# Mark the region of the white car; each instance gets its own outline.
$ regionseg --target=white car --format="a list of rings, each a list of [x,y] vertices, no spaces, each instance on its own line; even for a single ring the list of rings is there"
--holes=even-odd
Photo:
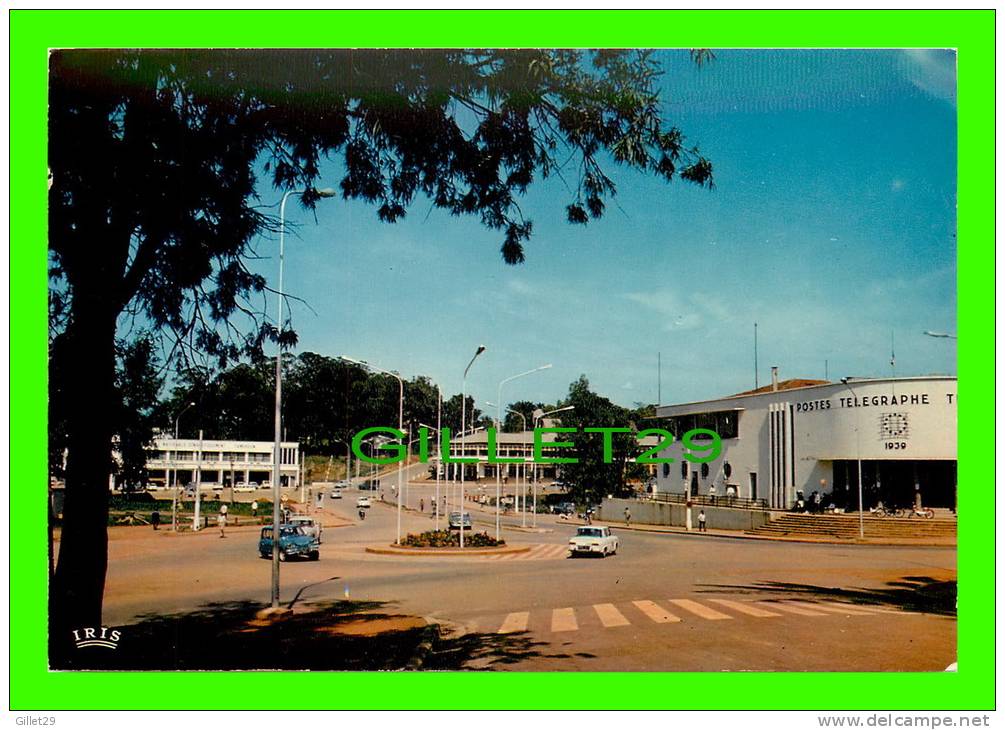
[[[339,488],[333,488],[330,493],[330,499],[342,499],[342,490]]]
[[[369,497],[359,497],[356,503],[356,508],[371,508],[371,501]]]
[[[306,516],[294,516],[289,519],[289,524],[296,525],[300,527],[306,535],[316,538],[318,543],[322,542],[322,536],[323,528],[319,520]]]
[[[572,557],[579,555],[599,555],[603,557],[616,554],[619,546],[619,538],[612,534],[610,528],[605,526],[585,526],[577,528],[576,535],[569,540],[569,547]]]

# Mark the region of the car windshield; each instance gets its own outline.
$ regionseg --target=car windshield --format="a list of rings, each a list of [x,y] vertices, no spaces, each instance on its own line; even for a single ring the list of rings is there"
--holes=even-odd
[[[598,528],[587,528],[577,528],[577,536],[594,537],[602,537],[602,530]]]
[[[286,536],[303,535],[305,534],[302,529],[298,526],[289,526],[281,528],[281,535]]]

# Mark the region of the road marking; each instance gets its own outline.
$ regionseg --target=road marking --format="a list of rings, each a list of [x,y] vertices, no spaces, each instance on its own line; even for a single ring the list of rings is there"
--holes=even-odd
[[[593,607],[604,627],[622,626],[631,625],[627,618],[612,604],[607,603],[602,604],[595,604]]]
[[[529,619],[529,612],[515,612],[507,615],[498,631],[500,634],[526,631]]]
[[[553,610],[552,615],[551,632],[575,631],[578,630],[578,625],[573,608],[559,608]]]
[[[782,615],[775,612],[765,610],[747,602],[734,601],[725,599],[707,599],[710,601],[742,613],[756,617],[776,617]]]
[[[568,553],[568,549],[566,545],[537,544],[525,552],[496,555],[482,556],[481,559],[487,561],[541,560],[546,560],[562,558]]]
[[[842,613],[852,615],[874,615],[885,612],[879,610],[862,607],[855,605],[836,602],[792,602],[798,606],[810,609],[817,609],[827,612]]]
[[[778,601],[780,602],[763,603],[760,605],[768,605],[784,612],[804,616],[824,616],[828,615],[825,611],[800,607],[799,602],[789,601]]]
[[[731,619],[734,617],[722,613],[689,599],[669,599],[669,602],[674,604],[687,611],[707,620],[718,620]]]
[[[633,601],[633,604],[649,618],[656,623],[681,622],[681,618],[666,611],[653,601],[643,600],[638,601]]]

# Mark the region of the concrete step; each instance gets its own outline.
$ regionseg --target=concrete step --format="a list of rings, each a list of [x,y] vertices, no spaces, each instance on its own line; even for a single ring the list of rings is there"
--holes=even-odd
[[[859,534],[859,517],[855,514],[842,515],[828,514],[787,514],[780,514],[764,526],[747,532],[755,535],[797,537],[832,537],[842,539],[856,539]],[[955,518],[939,516],[933,519],[910,517],[877,517],[870,514],[862,520],[865,536],[871,538],[938,540],[955,539],[957,532],[957,522]]]

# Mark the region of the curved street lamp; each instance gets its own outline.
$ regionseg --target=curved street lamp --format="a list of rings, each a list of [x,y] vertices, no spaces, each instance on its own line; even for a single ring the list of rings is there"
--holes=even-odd
[[[177,531],[178,498],[177,459],[177,444],[175,444],[175,451],[173,473],[173,483],[174,491],[172,509],[172,531]],[[177,443],[179,430],[179,422],[182,414],[189,409],[196,405],[194,401],[190,401],[178,414],[175,421],[174,438]]]
[[[537,512],[537,465],[535,461],[533,472],[533,499],[532,503],[533,511],[533,520],[532,525],[536,528]],[[535,433],[538,426],[538,422],[547,416],[557,413],[574,410],[575,406],[568,406],[545,412],[534,416],[534,425]]]
[[[396,379],[399,384],[399,391],[398,428],[399,432],[403,432],[403,379],[397,374],[365,362],[344,356],[340,356],[338,359],[358,365],[365,368],[371,369],[390,376]],[[401,537],[402,495],[403,490],[402,486],[403,460],[399,460],[397,472],[397,517],[396,538],[395,543],[400,545]]]
[[[538,367],[506,378],[500,381],[497,391],[497,400],[496,404],[497,416],[496,420],[497,424],[497,428],[501,429],[502,387],[505,383],[534,373],[543,370],[550,369],[553,365],[549,363]],[[495,537],[498,542],[500,535],[500,521],[501,507],[500,503],[501,495],[501,470],[497,464],[496,467],[496,532]]]
[[[474,355],[471,359],[464,371],[462,381],[462,403],[461,436],[461,455],[464,459],[465,453],[466,388],[466,381],[468,373],[476,358],[486,350],[485,345],[479,345]],[[461,473],[459,499],[460,503],[459,507],[461,515],[461,526],[459,540],[460,549],[464,547],[463,513],[464,513],[464,483],[466,464],[460,463]]]
[[[856,438],[857,471],[858,479],[858,502],[860,539],[864,539],[863,491],[862,465],[860,439],[860,417],[857,409],[855,414],[856,422],[855,428]],[[853,397],[857,399],[857,395],[849,383],[851,377],[845,377],[840,380],[852,393]]]
[[[280,464],[282,452],[281,441],[281,401],[282,379],[281,367],[282,357],[282,343],[281,339],[284,297],[283,290],[285,233],[285,208],[290,195],[304,195],[309,189],[288,191],[283,196],[280,207],[280,226],[279,275],[277,293],[277,352],[276,359],[274,421],[274,446],[272,475],[273,487],[273,534],[271,604],[273,608],[278,608],[280,589],[280,504],[281,500],[280,477]],[[335,197],[336,193],[331,187],[322,189],[311,189],[321,198]]]

